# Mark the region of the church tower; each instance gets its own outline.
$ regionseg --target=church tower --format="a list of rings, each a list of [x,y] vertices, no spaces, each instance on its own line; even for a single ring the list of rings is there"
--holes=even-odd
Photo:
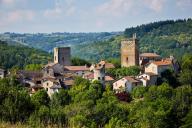
[[[70,66],[71,64],[71,51],[70,47],[60,47],[58,48],[54,48],[54,63],[58,63],[64,66]]]
[[[124,40],[121,43],[121,66],[123,67],[138,66],[139,64],[139,53],[138,40],[136,38],[136,33],[135,35],[134,33],[133,38]]]

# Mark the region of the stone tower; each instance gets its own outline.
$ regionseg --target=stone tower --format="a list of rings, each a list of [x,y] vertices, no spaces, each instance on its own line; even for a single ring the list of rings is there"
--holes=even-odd
[[[54,63],[58,63],[64,66],[70,66],[71,64],[71,51],[70,47],[62,47],[60,48],[54,48]]]
[[[96,80],[100,81],[100,83],[104,85],[105,83],[105,61],[102,61],[97,64],[93,64],[90,68],[90,70],[94,72],[94,80]]]
[[[124,40],[121,43],[121,66],[123,67],[127,67],[139,65],[139,53],[138,40],[136,38],[136,33],[135,35],[134,33],[133,38]]]

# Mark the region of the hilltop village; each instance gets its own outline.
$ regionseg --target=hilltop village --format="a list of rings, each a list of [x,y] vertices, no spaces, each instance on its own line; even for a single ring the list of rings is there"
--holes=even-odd
[[[106,73],[106,70],[115,68],[114,64],[106,62],[105,60],[101,60],[99,63],[93,64],[90,66],[86,65],[78,66],[71,66],[71,47],[62,47],[54,48],[54,61],[49,63],[43,67],[41,71],[30,71],[20,70],[16,72],[16,76],[19,82],[24,86],[28,88],[30,95],[32,95],[38,91],[38,90],[45,89],[50,97],[56,92],[63,88],[64,89],[69,89],[73,86],[75,78],[78,76],[91,81],[99,81],[103,86],[104,88],[106,84],[111,85],[113,89],[116,93],[123,92],[131,92],[134,87],[141,86],[152,86],[157,85],[157,81],[160,76],[161,78],[161,73],[168,69],[172,69],[176,73],[178,73],[180,69],[179,63],[177,61],[173,56],[167,58],[163,58],[159,55],[155,53],[139,53],[139,42],[136,37],[135,33],[131,39],[122,40],[121,45],[121,67],[139,66],[141,71],[139,75],[135,76],[122,76],[122,78],[118,79],[113,78],[110,74]],[[0,78],[6,77],[7,71],[0,69]]]

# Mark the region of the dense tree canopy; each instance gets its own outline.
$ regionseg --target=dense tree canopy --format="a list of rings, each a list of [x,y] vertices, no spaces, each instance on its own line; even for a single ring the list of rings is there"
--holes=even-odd
[[[31,48],[29,48],[24,46],[18,45],[20,46],[12,46],[7,44],[7,43],[0,41],[0,53],[1,51],[0,58],[0,67],[7,68],[5,69],[11,68],[15,66],[20,67],[18,68],[23,68],[26,66],[26,67],[27,69],[29,68],[30,70],[32,66],[36,66],[34,65],[30,65],[30,67],[29,67],[28,63],[29,64],[45,64],[51,59],[49,54],[46,52],[45,52]]]
[[[30,97],[25,88],[20,86],[14,79],[6,79],[0,80],[0,117],[1,121],[13,123],[19,122],[32,127],[81,127],[103,127],[107,128],[116,127],[116,128],[123,127],[127,128],[131,127],[136,128],[149,128],[147,127],[160,128],[164,127],[169,128],[176,127],[191,128],[191,117],[192,95],[192,86],[182,86],[174,88],[165,83],[159,86],[143,87],[138,87],[133,89],[132,93],[127,95],[132,97],[131,102],[120,101],[115,93],[111,90],[111,86],[109,85],[104,89],[100,83],[96,81],[92,84],[87,80],[77,77],[74,86],[69,90],[61,90],[53,95],[50,100],[45,90],[41,90]]]

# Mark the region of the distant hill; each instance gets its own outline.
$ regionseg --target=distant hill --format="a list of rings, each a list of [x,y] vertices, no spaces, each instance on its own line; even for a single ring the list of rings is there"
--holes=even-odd
[[[36,49],[41,49],[48,52],[52,52],[52,51],[54,47],[65,46],[71,46],[83,44],[90,44],[94,42],[95,41],[107,40],[115,36],[120,35],[124,32],[113,32],[107,33],[109,32],[93,33],[52,33],[48,34],[44,33],[31,34],[25,33],[26,34],[11,33],[7,32],[7,33],[0,34],[0,40],[6,41],[13,45],[25,45],[31,47],[38,48]]]
[[[174,20],[161,21],[142,25],[135,27],[128,28],[123,32],[112,32],[90,33],[57,33],[45,34],[41,33],[35,34],[28,34],[6,33],[0,34],[0,39],[8,42],[13,45],[24,45],[35,48],[43,50],[48,52],[52,52],[53,48],[57,46],[68,46],[72,47],[72,55],[78,57],[82,58],[87,60],[98,61],[102,59],[115,58],[120,58],[120,43],[122,39],[127,37],[131,37],[133,33],[137,33],[137,36],[139,40],[140,52],[155,52],[165,57],[172,55],[180,59],[182,55],[186,53],[192,53],[192,22],[191,18],[186,20],[178,20],[174,21]]]
[[[133,33],[137,33],[137,36],[139,40],[140,50],[142,52],[155,52],[165,57],[172,55],[173,55],[179,59],[183,54],[188,53],[192,53],[192,19],[187,19],[189,20],[182,20],[172,21],[174,20],[163,21],[141,25],[136,27],[128,28],[125,30],[124,35],[120,36],[114,37],[106,41],[99,41],[95,42],[92,44],[80,45],[76,45],[73,49],[73,54],[80,57],[85,59],[96,60],[111,58],[119,58],[120,56],[120,45],[121,39],[127,37],[131,37]]]
[[[20,45],[18,46],[10,45],[3,41],[0,41],[0,67],[8,69],[8,68],[12,68],[12,67],[16,66],[20,68],[22,68],[26,65],[31,64],[46,64],[50,59],[51,61],[51,55],[46,52],[32,48],[30,48]]]

